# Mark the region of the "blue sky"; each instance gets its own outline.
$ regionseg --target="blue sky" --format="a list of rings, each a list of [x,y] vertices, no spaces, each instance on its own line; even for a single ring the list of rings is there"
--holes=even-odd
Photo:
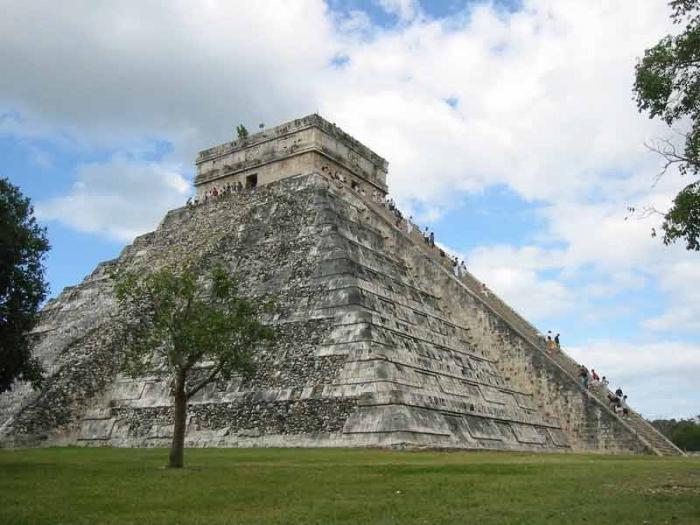
[[[567,349],[578,359],[612,378],[647,416],[688,416],[700,414],[700,396],[694,382],[700,367],[700,293],[687,284],[700,280],[697,255],[649,237],[655,219],[625,218],[627,206],[664,208],[682,183],[674,172],[652,185],[661,163],[643,147],[644,142],[671,134],[663,125],[638,114],[630,93],[635,59],[671,28],[664,2],[545,0],[482,2],[390,0],[306,0],[263,4],[211,1],[204,7],[181,0],[167,6],[136,2],[89,4],[66,0],[59,12],[49,2],[1,2],[5,15],[0,21],[2,79],[0,83],[0,140],[1,172],[31,197],[53,245],[46,266],[53,294],[80,281],[102,260],[113,258],[136,235],[153,229],[167,210],[182,204],[190,193],[196,151],[230,139],[236,123],[273,125],[317,110],[389,160],[391,192],[404,209],[434,230],[440,243],[464,259],[473,273],[543,330],[560,331]]]

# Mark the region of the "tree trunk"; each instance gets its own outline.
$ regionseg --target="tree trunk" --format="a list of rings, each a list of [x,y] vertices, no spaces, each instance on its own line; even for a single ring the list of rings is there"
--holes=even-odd
[[[169,458],[169,468],[183,468],[184,443],[187,409],[187,397],[185,391],[185,372],[179,371],[175,377],[174,398],[174,427],[173,436]]]

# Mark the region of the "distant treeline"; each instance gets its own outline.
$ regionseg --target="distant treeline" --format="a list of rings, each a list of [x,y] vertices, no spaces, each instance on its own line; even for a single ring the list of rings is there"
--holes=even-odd
[[[668,420],[664,419],[659,419],[652,421],[652,424],[661,432],[680,448],[686,451],[700,451],[700,416],[690,419],[679,419],[681,420],[672,419]]]

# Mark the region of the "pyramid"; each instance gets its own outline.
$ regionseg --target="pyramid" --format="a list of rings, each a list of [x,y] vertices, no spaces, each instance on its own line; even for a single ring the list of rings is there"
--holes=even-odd
[[[186,439],[187,446],[246,447],[396,447],[680,454],[679,450],[636,413],[623,420],[610,410],[601,389],[582,390],[576,379],[577,364],[563,353],[548,354],[536,329],[492,293],[485,295],[473,275],[454,275],[449,259],[380,203],[386,194],[387,161],[316,114],[202,152],[197,158],[197,203],[168,212],[156,230],[135,239],[115,260],[102,263],[79,285],[67,288],[47,304],[33,333],[33,350],[48,371],[43,387],[36,391],[21,383],[0,396],[0,445],[5,446],[73,445],[143,447],[168,446],[172,435],[172,400],[167,379],[156,370],[138,379],[123,375],[119,370],[120,338],[123,330],[112,289],[111,271],[119,268],[142,272],[187,258],[222,263],[241,279],[242,293],[252,296],[273,294],[277,308],[268,320],[278,334],[273,346],[256,352],[254,376],[210,384],[190,401]]]

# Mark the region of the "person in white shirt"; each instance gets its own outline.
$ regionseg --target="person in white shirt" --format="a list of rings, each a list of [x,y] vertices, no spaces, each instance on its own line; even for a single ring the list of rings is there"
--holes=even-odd
[[[620,401],[620,405],[622,413],[622,417],[627,418],[629,415],[629,409],[626,399],[627,401],[627,395],[624,395]]]

